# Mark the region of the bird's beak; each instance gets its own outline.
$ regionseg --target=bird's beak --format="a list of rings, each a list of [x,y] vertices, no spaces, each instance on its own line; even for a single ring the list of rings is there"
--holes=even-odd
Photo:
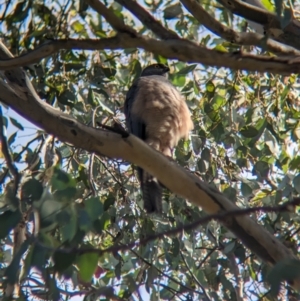
[[[164,67],[164,72],[166,73],[170,71],[170,68],[167,66]]]

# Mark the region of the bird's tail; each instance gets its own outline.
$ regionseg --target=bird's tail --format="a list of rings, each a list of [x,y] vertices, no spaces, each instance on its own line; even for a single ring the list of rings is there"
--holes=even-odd
[[[162,211],[162,188],[157,179],[151,175],[142,170],[139,172],[141,183],[141,188],[143,196],[145,210],[149,213],[161,213]]]

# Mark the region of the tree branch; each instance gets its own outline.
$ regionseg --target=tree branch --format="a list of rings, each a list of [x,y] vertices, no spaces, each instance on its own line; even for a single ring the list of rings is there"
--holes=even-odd
[[[125,32],[133,35],[134,36],[136,35],[136,31],[130,27],[124,24],[123,20],[122,20],[116,16],[112,9],[107,8],[103,3],[98,0],[86,0],[86,3],[90,5],[94,10],[104,17],[109,24],[116,30],[119,32]]]
[[[204,25],[210,31],[228,41],[242,45],[254,45],[273,52],[282,54],[295,55],[300,55],[300,51],[294,48],[281,43],[275,41],[261,34],[255,33],[239,33],[228,27],[224,25],[218,21],[213,17],[195,0],[181,0],[181,2],[185,7],[196,19],[199,23]]]
[[[204,294],[207,301],[211,301],[212,300],[211,298],[206,291],[204,286],[202,284],[197,278],[193,272],[191,270],[188,264],[182,251],[180,251],[180,254],[183,261],[185,265],[185,266],[189,273],[191,278],[194,280],[201,289],[203,293]]]
[[[276,28],[280,30],[281,26],[280,22],[275,14],[265,9],[260,7],[254,6],[245,2],[237,0],[216,0],[233,13],[244,18],[260,24],[265,26],[267,28]]]
[[[243,1],[233,0],[216,0],[227,8],[233,13],[253,22],[260,24],[264,26],[265,32],[273,38],[282,43],[287,44],[300,50],[300,37],[299,33],[300,29],[300,22],[292,18],[288,24],[282,29],[280,18],[275,14],[263,8],[255,6],[248,4]],[[252,0],[253,4],[257,5],[257,1]]]
[[[118,3],[125,7],[133,14],[147,27],[154,33],[159,37],[163,39],[180,39],[180,37],[174,32],[165,28],[165,27],[150,14],[141,6],[136,1],[128,0],[116,0]]]
[[[248,54],[233,52],[235,53],[226,53],[214,50],[210,50],[191,42],[182,39],[161,41],[143,36],[132,37],[131,35],[124,33],[119,33],[115,37],[97,40],[92,39],[82,40],[71,39],[50,41],[30,52],[14,59],[0,59],[0,70],[6,70],[39,62],[43,58],[57,52],[62,49],[70,49],[91,50],[141,48],[153,53],[163,56],[170,59],[177,59],[184,62],[194,63],[201,63],[205,65],[220,67],[227,67],[236,70],[243,70],[263,72],[270,72],[287,75],[293,73],[300,73],[300,64],[296,61],[291,63],[295,57],[271,57]]]

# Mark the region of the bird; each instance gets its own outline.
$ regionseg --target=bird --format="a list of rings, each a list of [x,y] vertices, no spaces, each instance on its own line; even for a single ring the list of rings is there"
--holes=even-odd
[[[169,67],[163,64],[152,64],[143,69],[140,76],[135,80],[127,92],[124,107],[124,112],[128,131],[144,141],[153,148],[168,157],[172,157],[172,151],[177,145],[180,139],[184,138],[187,139],[194,126],[192,121],[190,112],[184,98],[176,88],[167,78],[167,74],[170,70]],[[157,179],[138,166],[137,171],[142,193],[144,204],[144,209],[149,213],[162,213],[162,194],[163,188]]]

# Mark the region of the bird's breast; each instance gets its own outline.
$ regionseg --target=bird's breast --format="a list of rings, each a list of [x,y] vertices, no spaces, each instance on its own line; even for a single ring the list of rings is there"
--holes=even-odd
[[[139,80],[135,97],[132,107],[132,113],[144,122],[146,126],[146,139],[148,143],[158,150],[163,151],[162,148],[172,148],[177,145],[177,144],[180,139],[188,136],[189,131],[193,129],[193,124],[191,119],[189,110],[183,98],[177,89],[172,84],[165,80],[160,81],[150,76],[148,77],[143,77]]]

